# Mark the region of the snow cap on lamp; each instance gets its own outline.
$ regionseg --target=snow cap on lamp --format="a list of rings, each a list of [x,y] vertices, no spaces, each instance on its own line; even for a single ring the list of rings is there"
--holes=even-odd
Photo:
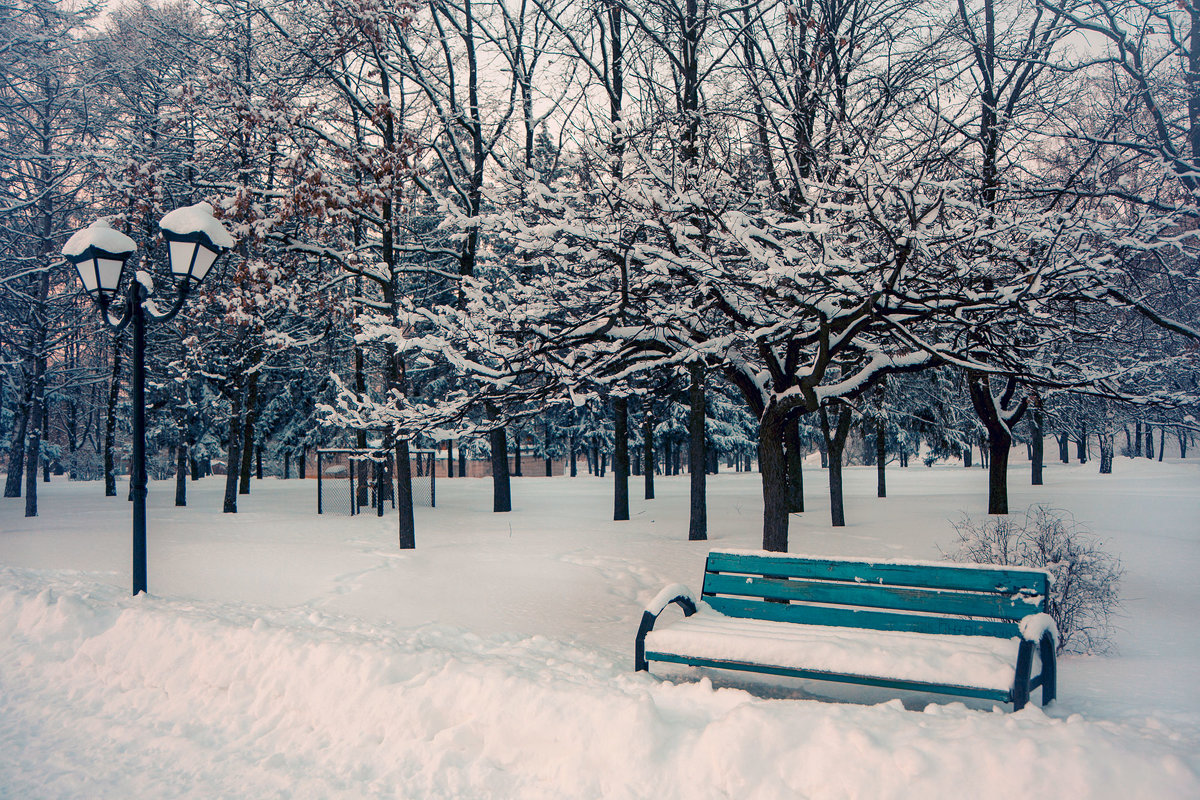
[[[201,282],[217,259],[234,246],[234,239],[220,222],[214,218],[212,206],[204,201],[194,205],[180,208],[166,214],[159,223],[164,238],[167,242],[172,273],[180,278],[187,278],[196,283]]]
[[[127,236],[111,227],[109,217],[98,219],[87,227],[78,231],[69,238],[62,250],[62,255],[76,267],[86,292],[95,299],[106,303],[116,294],[126,262],[137,249],[134,241]]]

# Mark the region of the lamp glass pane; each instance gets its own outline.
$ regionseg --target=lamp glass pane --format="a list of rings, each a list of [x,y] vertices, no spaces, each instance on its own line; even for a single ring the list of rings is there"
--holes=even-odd
[[[180,277],[188,275],[191,266],[191,262],[194,249],[198,247],[197,243],[182,241],[169,241],[169,257],[172,273]]]
[[[75,264],[86,292],[91,293],[95,292],[98,287],[95,268],[95,263],[93,259],[88,259]]]
[[[125,261],[113,259],[96,258],[96,267],[99,277],[101,291],[115,292],[119,285],[122,271]]]
[[[195,260],[195,265],[190,276],[197,282],[202,281],[215,261],[219,254],[201,245],[197,245],[197,250]]]

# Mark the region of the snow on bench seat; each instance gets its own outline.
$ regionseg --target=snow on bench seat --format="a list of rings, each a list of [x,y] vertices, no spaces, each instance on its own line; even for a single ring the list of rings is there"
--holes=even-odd
[[[661,629],[650,631],[644,639],[647,659],[666,660],[663,656],[676,655],[692,660],[715,660],[850,675],[860,675],[889,680],[980,688],[1007,692],[1012,686],[1020,638],[926,634],[806,625],[726,616],[704,607],[697,613]]]

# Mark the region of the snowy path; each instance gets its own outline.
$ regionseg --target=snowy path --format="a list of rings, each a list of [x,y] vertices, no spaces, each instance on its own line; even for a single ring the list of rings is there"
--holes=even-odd
[[[696,581],[707,545],[683,542],[686,480],[660,482],[660,501],[635,504],[633,523],[607,522],[608,485],[589,478],[517,481],[517,510],[506,517],[488,513],[485,481],[440,483],[441,509],[419,513],[417,553],[392,550],[390,521],[317,519],[307,506],[311,485],[265,481],[235,519],[215,513],[220,486],[203,481],[189,509],[170,509],[167,486],[156,486],[151,505],[150,598],[128,598],[128,505],[92,498],[96,486],[51,484],[39,520],[25,521],[13,500],[0,506],[0,798],[700,797],[896,797],[925,796],[1200,797],[1200,645],[1197,641],[1200,473],[1193,465],[1147,465],[1109,485],[1081,468],[1053,469],[1047,494],[1105,536],[1126,559],[1127,620],[1116,658],[1069,658],[1062,663],[1061,701],[1046,714],[1034,707],[1016,714],[911,696],[900,702],[823,684],[748,691],[690,678],[679,683],[631,672],[629,649],[639,605],[670,580]],[[830,530],[811,485],[813,509],[793,529],[794,550],[931,557],[953,537],[946,519],[979,507],[980,472],[914,470],[889,476],[890,499],[869,498],[870,472],[850,470],[850,529]],[[754,546],[757,509],[756,477],[723,475],[713,479],[711,546]],[[810,701],[805,690],[859,702]],[[1014,506],[1031,501],[1032,489],[1020,488]]]

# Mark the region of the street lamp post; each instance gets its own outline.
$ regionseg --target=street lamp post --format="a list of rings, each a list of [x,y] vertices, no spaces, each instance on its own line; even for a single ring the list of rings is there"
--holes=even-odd
[[[163,322],[173,319],[184,304],[194,284],[199,284],[219,257],[233,246],[234,242],[227,230],[213,216],[211,206],[205,202],[171,211],[160,220],[161,232],[167,243],[171,271],[178,280],[174,302],[165,313],[156,311],[149,302],[153,287],[149,274],[137,272],[130,281],[123,308],[116,319],[110,313],[128,261],[137,248],[133,240],[111,227],[105,218],[74,234],[63,248],[63,256],[75,265],[85,290],[98,305],[105,324],[116,333],[133,324],[132,404],[132,461],[130,475],[133,510],[133,595],[147,591],[146,542],[146,509],[147,481],[145,445],[145,328],[147,320]]]

